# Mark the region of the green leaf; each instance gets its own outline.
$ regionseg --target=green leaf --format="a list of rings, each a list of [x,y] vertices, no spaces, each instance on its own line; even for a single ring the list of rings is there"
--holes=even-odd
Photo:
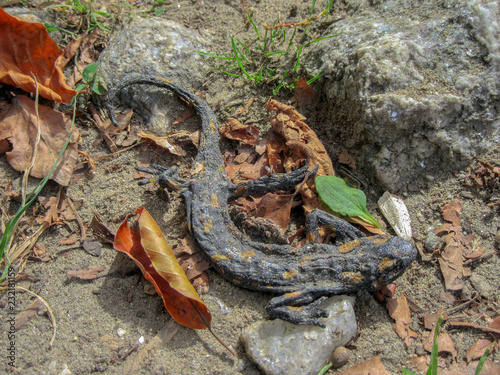
[[[371,216],[366,207],[366,196],[362,191],[348,186],[343,179],[333,176],[318,176],[315,180],[316,188],[323,202],[334,212],[338,213],[342,216],[353,217],[358,217],[367,222],[381,229],[381,228],[376,219]]]
[[[94,63],[87,65],[84,69],[82,73],[83,80],[87,82],[88,83],[92,82],[94,80],[96,72],[98,68],[98,62],[94,62]]]
[[[482,357],[481,357],[475,372],[475,375],[479,375],[482,370],[483,367],[486,360],[489,355],[492,348],[493,348],[494,343],[495,342],[491,343],[484,353]]]

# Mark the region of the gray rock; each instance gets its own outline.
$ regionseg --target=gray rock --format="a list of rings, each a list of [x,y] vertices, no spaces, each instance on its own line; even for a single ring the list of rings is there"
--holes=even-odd
[[[433,231],[431,231],[427,233],[424,243],[425,248],[428,253],[432,252],[438,248],[443,242],[443,240],[436,235]]]
[[[339,35],[314,44],[304,60],[304,69],[311,76],[323,71],[321,91],[327,102],[323,109],[322,118],[328,119],[324,127],[325,137],[347,146],[361,164],[362,171],[377,178],[386,189],[394,191],[421,174],[430,175],[438,171],[456,169],[469,163],[475,155],[487,150],[500,140],[500,120],[498,115],[500,86],[500,32],[498,3],[490,1],[461,1],[439,8],[429,6],[434,0],[403,3],[389,0],[384,2],[371,2],[374,6],[365,5],[362,11],[331,25],[324,35]]]
[[[202,51],[206,52],[210,49],[207,41],[200,36],[198,32],[188,29],[175,22],[158,18],[135,18],[111,38],[106,49],[102,52],[99,58],[99,72],[110,89],[124,80],[141,74],[156,75],[170,78],[188,89],[195,91],[200,88],[206,77],[207,64],[196,51]],[[165,128],[170,129],[172,123],[184,108],[172,94],[166,90],[148,86],[138,89],[137,87],[123,90],[120,96],[121,102],[125,104],[142,103],[133,107],[140,116],[147,117],[151,114],[150,130],[154,133],[165,135]]]
[[[152,74],[165,75],[177,80],[185,85],[200,86],[206,79],[205,75],[206,63],[196,51],[209,52],[208,41],[197,32],[186,28],[173,21],[157,18],[143,18],[137,17],[127,24],[111,38],[106,49],[99,56],[100,72],[105,80],[110,86],[114,86],[126,77],[139,74]]]
[[[299,374],[303,375],[312,374],[316,375],[329,361],[333,351],[338,347],[347,344],[356,334],[357,326],[353,308],[354,298],[346,296],[335,296],[325,301],[321,306],[329,311],[329,317],[322,320],[328,327],[324,329],[316,326],[304,325],[295,325],[278,319],[270,321],[257,322],[246,328],[242,333],[242,338],[248,355],[266,374],[271,375],[285,374],[290,375]]]

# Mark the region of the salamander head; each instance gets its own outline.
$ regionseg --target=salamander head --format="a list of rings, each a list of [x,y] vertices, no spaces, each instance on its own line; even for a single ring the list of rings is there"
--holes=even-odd
[[[377,257],[379,261],[377,266],[379,273],[379,277],[376,283],[381,285],[375,285],[376,288],[390,283],[402,275],[415,259],[417,254],[417,250],[414,244],[399,237],[391,237],[384,243],[378,246]]]

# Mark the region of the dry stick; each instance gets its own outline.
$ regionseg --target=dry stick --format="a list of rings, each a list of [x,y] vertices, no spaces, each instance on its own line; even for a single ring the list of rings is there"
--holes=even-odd
[[[82,241],[86,239],[86,232],[85,227],[76,209],[75,208],[73,203],[70,197],[68,196],[66,196],[68,204],[74,213],[80,228],[81,234],[80,240],[82,240]]]
[[[53,326],[53,335],[50,342],[50,347],[52,347],[54,341],[56,336],[57,330],[57,324],[51,309],[47,302],[41,297],[35,293],[23,287],[17,285],[16,284],[15,289],[25,292],[37,298],[46,306],[51,322]],[[0,290],[6,290],[9,288],[5,287],[0,287]]]

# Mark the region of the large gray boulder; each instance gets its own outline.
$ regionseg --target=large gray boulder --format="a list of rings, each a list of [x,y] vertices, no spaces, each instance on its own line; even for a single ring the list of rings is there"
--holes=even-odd
[[[328,140],[344,146],[358,159],[365,174],[375,177],[384,188],[395,191],[422,174],[432,175],[441,170],[457,169],[466,165],[477,155],[487,151],[500,137],[499,103],[500,83],[500,10],[497,1],[445,1],[441,7],[429,6],[435,1],[406,2],[387,0],[363,4],[362,11],[331,25],[324,35],[339,35],[314,44],[305,59],[304,68],[312,76],[323,70],[321,93],[327,104],[321,110],[322,127]]]

